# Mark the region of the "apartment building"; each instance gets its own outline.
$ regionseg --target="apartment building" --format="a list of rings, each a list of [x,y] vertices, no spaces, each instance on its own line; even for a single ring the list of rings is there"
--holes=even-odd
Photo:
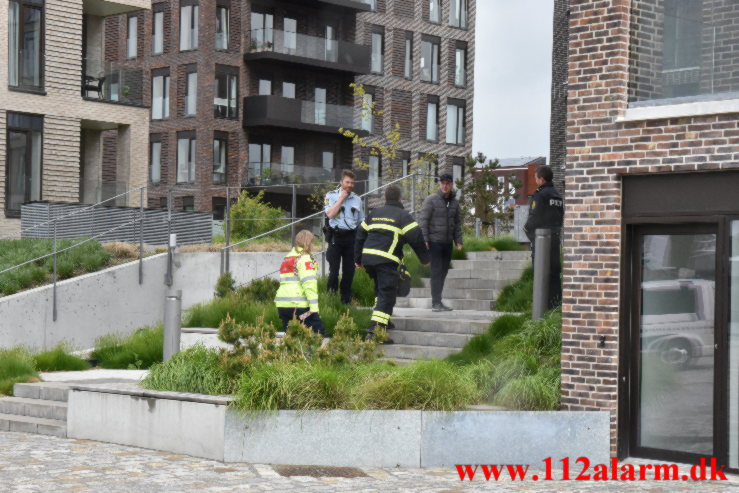
[[[379,0],[254,0],[242,2],[227,0],[167,0],[153,3],[152,10],[115,17],[106,23],[106,59],[145,71],[144,98],[151,103],[150,144],[149,207],[163,206],[172,188],[175,207],[223,214],[227,194],[232,196],[242,187],[269,186],[267,197],[274,204],[290,210],[293,184],[323,183],[337,180],[341,169],[354,167],[354,157],[364,158],[371,169],[357,169],[360,178],[375,186],[384,174],[380,157],[366,155],[338,131],[346,127],[367,138],[379,137],[399,121],[403,135],[397,168],[428,152],[439,153],[441,166],[454,164],[471,150],[475,1]],[[349,85],[354,82],[366,84],[365,100],[374,102],[381,115],[364,114]],[[313,188],[298,185],[297,194],[308,195]],[[299,215],[307,214],[309,205],[302,200]],[[447,131],[447,113],[452,129]]]
[[[150,7],[150,0],[11,0],[0,3],[0,142],[0,199],[4,207],[0,219],[0,234],[16,233],[20,228],[21,204],[31,201],[71,202],[94,203],[113,196],[116,192],[146,185],[149,113],[142,95],[143,81],[141,72],[125,70],[113,63],[106,63],[103,55],[105,18],[127,12],[142,12]],[[116,142],[116,153],[103,158],[103,132]],[[118,205],[138,205],[139,195],[117,201]]]
[[[739,468],[739,199],[739,52],[736,41],[739,30],[739,3],[729,0],[606,0],[595,2],[571,0],[557,2],[555,25],[565,26],[568,50],[555,51],[555,74],[567,73],[566,114],[553,115],[553,120],[566,121],[564,172],[565,201],[562,366],[562,408],[572,410],[606,410],[611,413],[612,454],[691,463],[709,455],[736,472]]]

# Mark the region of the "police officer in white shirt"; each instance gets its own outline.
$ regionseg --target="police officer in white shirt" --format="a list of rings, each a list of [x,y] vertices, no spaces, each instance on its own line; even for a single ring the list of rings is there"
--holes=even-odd
[[[342,303],[350,305],[352,298],[352,283],[355,271],[354,258],[354,248],[357,228],[364,220],[364,214],[360,197],[353,192],[355,181],[355,174],[350,170],[343,170],[339,188],[326,194],[325,201],[325,212],[328,219],[329,235],[329,245],[326,255],[329,265],[328,292],[336,292],[339,287],[339,269],[341,264],[341,274],[340,294]]]

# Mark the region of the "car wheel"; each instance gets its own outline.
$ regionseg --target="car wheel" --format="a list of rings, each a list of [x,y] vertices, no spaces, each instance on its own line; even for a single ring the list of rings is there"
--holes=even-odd
[[[689,366],[693,357],[693,351],[689,342],[682,339],[674,339],[663,344],[660,350],[660,358],[661,362],[674,368],[679,369],[684,369]]]

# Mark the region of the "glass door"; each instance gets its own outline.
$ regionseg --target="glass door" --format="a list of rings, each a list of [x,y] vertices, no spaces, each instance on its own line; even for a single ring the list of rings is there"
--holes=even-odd
[[[716,310],[717,226],[700,224],[689,226],[646,226],[636,229],[632,287],[632,375],[636,376],[632,390],[632,438],[635,455],[676,460],[716,455],[714,411],[717,403],[715,388],[716,371],[715,350],[717,341],[715,315]]]

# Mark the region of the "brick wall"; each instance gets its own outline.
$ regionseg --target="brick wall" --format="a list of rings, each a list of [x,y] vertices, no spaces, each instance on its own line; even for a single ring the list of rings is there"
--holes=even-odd
[[[554,5],[552,64],[550,135],[550,165],[553,170],[555,187],[562,193],[564,188],[566,147],[567,105],[567,76],[569,29],[568,11],[569,7],[569,0],[555,0]]]
[[[718,172],[739,167],[739,114],[689,116],[671,119],[619,122],[627,113],[629,94],[629,34],[639,31],[640,25],[630,23],[630,2],[626,0],[603,0],[598,2],[570,0],[567,144],[567,159],[565,191],[563,324],[562,331],[562,408],[570,410],[607,410],[611,412],[612,453],[616,453],[619,362],[619,312],[621,272],[623,254],[621,185],[623,176],[642,173]],[[599,346],[600,337],[605,337],[605,346]]]

